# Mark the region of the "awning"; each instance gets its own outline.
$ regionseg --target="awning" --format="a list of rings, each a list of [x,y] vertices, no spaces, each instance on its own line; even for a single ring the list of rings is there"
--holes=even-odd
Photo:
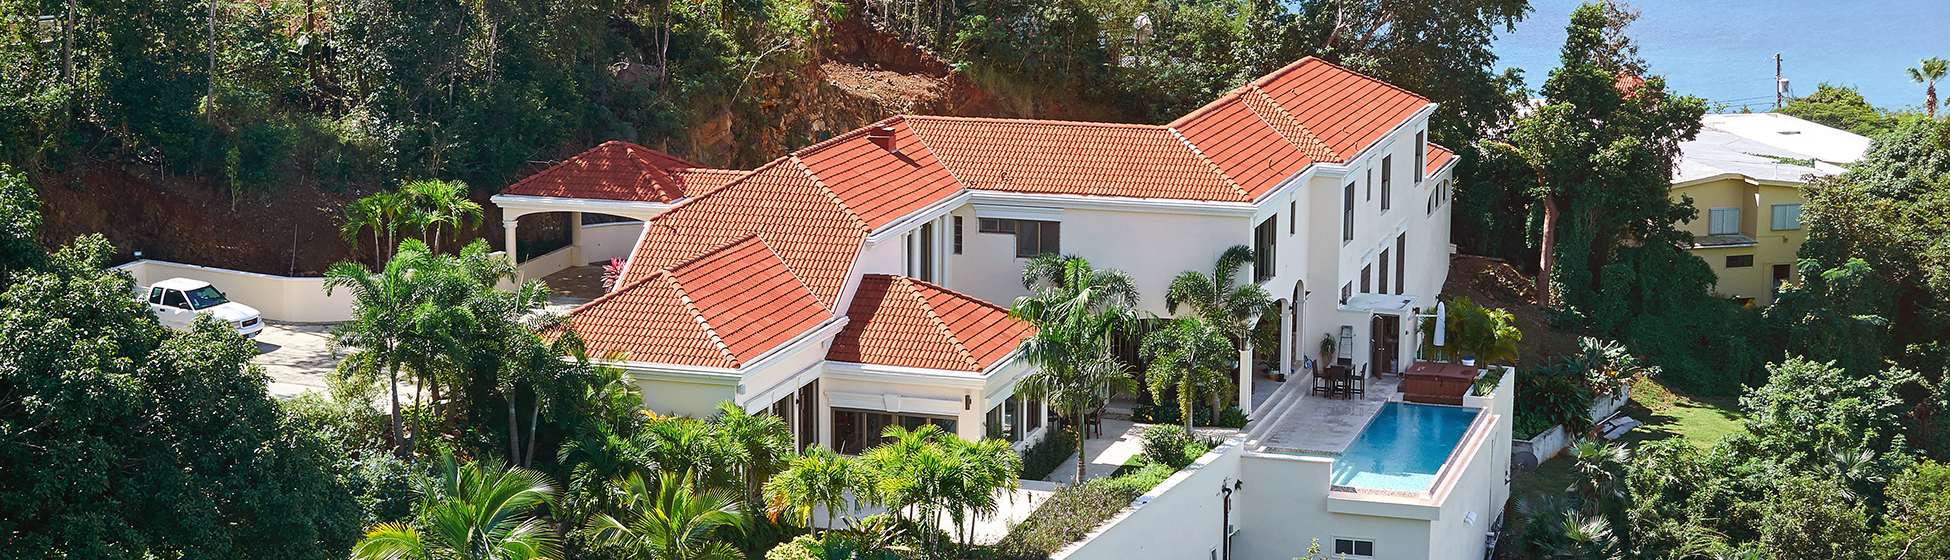
[[[1406,313],[1415,307],[1418,300],[1417,296],[1378,294],[1358,294],[1348,299],[1346,303],[1340,306],[1343,311],[1366,311],[1386,313]]]

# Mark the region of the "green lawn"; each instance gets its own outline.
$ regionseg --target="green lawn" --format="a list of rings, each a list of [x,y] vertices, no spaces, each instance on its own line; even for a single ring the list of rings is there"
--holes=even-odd
[[[1735,399],[1694,397],[1674,392],[1652,380],[1641,380],[1634,385],[1632,399],[1626,409],[1628,415],[1645,423],[1618,440],[1634,446],[1640,442],[1682,438],[1702,448],[1708,448],[1727,435],[1742,428]],[[1528,473],[1516,472],[1512,479],[1512,505],[1524,497],[1547,494],[1560,494],[1575,480],[1571,461],[1561,454]]]

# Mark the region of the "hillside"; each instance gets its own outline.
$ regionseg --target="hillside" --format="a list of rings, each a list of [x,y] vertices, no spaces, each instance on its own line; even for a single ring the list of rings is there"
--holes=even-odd
[[[1519,367],[1538,365],[1552,357],[1574,352],[1578,349],[1577,336],[1552,330],[1550,320],[1544,309],[1533,302],[1534,279],[1523,274],[1501,259],[1470,255],[1452,256],[1449,275],[1442,292],[1442,299],[1465,297],[1487,308],[1504,308],[1513,314],[1524,337],[1519,345]]]

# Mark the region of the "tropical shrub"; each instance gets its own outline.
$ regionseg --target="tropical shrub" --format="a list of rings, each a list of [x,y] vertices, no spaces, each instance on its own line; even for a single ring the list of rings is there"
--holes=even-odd
[[[1046,436],[1040,441],[1028,447],[1022,454],[1022,466],[1021,479],[1040,480],[1046,478],[1064,463],[1076,450],[1076,428],[1072,426],[1064,426],[1059,432]]]
[[[1063,547],[1082,538],[1098,526],[1125,508],[1135,496],[1125,489],[1094,482],[1065,487],[1053,494],[1027,518],[1013,528],[996,546],[997,553],[1006,558],[1032,560],[1041,560]]]
[[[1142,456],[1151,463],[1168,466],[1175,470],[1190,464],[1194,456],[1186,456],[1186,447],[1192,443],[1193,437],[1181,427],[1170,425],[1154,425],[1145,429],[1142,434],[1143,444]]]
[[[1183,424],[1175,399],[1167,399],[1155,404],[1136,403],[1133,408],[1133,421],[1137,423],[1162,424]],[[1237,406],[1230,406],[1220,412],[1219,422],[1212,422],[1209,407],[1193,407],[1193,426],[1198,427],[1212,427],[1243,428],[1247,422],[1245,415]]]
[[[1580,433],[1591,428],[1590,407],[1593,400],[1593,392],[1583,384],[1584,372],[1562,361],[1551,365],[1529,368],[1519,373],[1516,408],[1520,426],[1526,416],[1543,420],[1546,426],[1562,424],[1573,433]]]

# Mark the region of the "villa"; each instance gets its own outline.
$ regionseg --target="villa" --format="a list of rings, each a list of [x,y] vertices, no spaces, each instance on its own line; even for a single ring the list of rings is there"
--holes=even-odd
[[[722,400],[787,419],[798,442],[855,454],[878,443],[881,427],[933,424],[966,438],[1004,437],[1024,445],[1043,436],[1047,408],[1014,393],[1015,381],[1030,370],[1015,349],[1032,330],[1007,316],[1007,305],[1029,292],[1020,281],[1025,259],[1047,253],[1082,256],[1096,267],[1128,271],[1142,292],[1141,310],[1163,316],[1165,287],[1182,270],[1206,270],[1228,246],[1251,245],[1258,259],[1242,275],[1276,296],[1279,313],[1257,319],[1278,329],[1278,347],[1242,351],[1238,400],[1258,435],[1207,456],[1237,467],[1202,467],[1250,485],[1261,498],[1211,514],[1215,540],[1224,515],[1258,514],[1268,524],[1239,558],[1290,558],[1304,552],[1307,538],[1348,537],[1358,556],[1425,559],[1460,542],[1480,555],[1483,531],[1507,494],[1508,398],[1454,396],[1460,407],[1388,402],[1420,346],[1416,316],[1432,314],[1448,271],[1453,153],[1426,140],[1434,105],[1426,98],[1318,59],[1306,58],[1258,79],[1165,126],[900,115],[831,138],[752,170],[712,170],[636,145],[611,141],[526,178],[496,195],[511,252],[523,214],[569,212],[569,245],[522,260],[522,275],[536,277],[615,254],[629,257],[615,289],[571,312],[570,320],[592,351],[633,375],[649,407],[661,413],[706,415]],[[1334,465],[1364,457],[1391,465],[1405,451],[1440,471],[1388,490],[1363,489],[1368,477],[1331,475]],[[1337,362],[1373,385],[1366,398],[1340,401],[1310,395],[1312,358]],[[1276,371],[1297,374],[1255,403],[1256,356]],[[1218,502],[1217,487],[1180,491],[1174,499]],[[584,227],[583,212],[642,220]],[[1383,422],[1401,426],[1397,439],[1379,439]],[[1336,342],[1336,356],[1316,356],[1323,338]],[[1435,442],[1423,446],[1414,436],[1426,426]],[[1306,496],[1308,513],[1283,512]],[[637,236],[624,253],[618,231]],[[1318,526],[1288,525],[1325,515]]]
[[[1844,166],[1861,158],[1871,142],[1867,137],[1778,113],[1712,114],[1702,117],[1702,129],[1696,139],[1680,144],[1682,152],[1670,190],[1672,198],[1691,197],[1702,215],[1682,227],[1695,235],[1691,251],[1705,259],[1718,278],[1715,292],[1758,305],[1771,305],[1781,285],[1797,281],[1797,251],[1807,236],[1799,219],[1804,198],[1799,188],[1810,178],[1841,173]]]

